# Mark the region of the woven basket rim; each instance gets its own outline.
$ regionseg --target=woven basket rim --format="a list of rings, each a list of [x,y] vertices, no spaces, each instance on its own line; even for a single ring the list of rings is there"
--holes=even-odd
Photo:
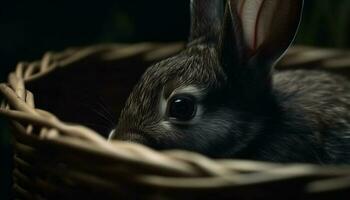
[[[41,60],[29,63],[23,62],[18,64],[15,71],[9,74],[7,83],[0,84],[0,92],[5,98],[1,105],[0,114],[10,119],[17,132],[15,137],[18,142],[16,148],[23,149],[22,143],[30,143],[33,147],[50,146],[57,148],[65,148],[83,155],[89,154],[99,157],[106,163],[121,163],[138,171],[131,171],[137,176],[133,181],[139,184],[157,188],[180,190],[181,189],[202,191],[211,189],[211,190],[269,184],[281,181],[300,179],[300,183],[304,185],[306,193],[322,193],[330,188],[322,188],[321,180],[343,181],[344,177],[350,179],[350,167],[320,166],[305,164],[282,164],[243,160],[225,159],[214,160],[196,153],[177,150],[158,152],[142,145],[118,141],[108,142],[94,131],[84,126],[68,124],[61,121],[53,114],[35,107],[35,95],[26,89],[25,83],[38,79],[50,73],[54,73],[56,69],[68,66],[77,61],[97,55],[106,59],[123,59],[141,55],[146,59],[155,60],[160,57],[159,53],[171,54],[178,51],[183,47],[182,43],[163,44],[159,43],[141,43],[132,45],[122,44],[112,44],[69,49],[59,53],[49,52],[45,54]],[[281,65],[287,68],[313,63],[321,63],[324,69],[342,68],[350,67],[350,52],[331,49],[322,49],[300,46],[292,48],[286,56],[292,59],[285,59],[281,61]],[[33,126],[41,126],[40,135],[34,135]],[[113,174],[113,168],[107,172]],[[341,187],[350,188],[350,184]],[[342,57],[347,59],[338,59]]]

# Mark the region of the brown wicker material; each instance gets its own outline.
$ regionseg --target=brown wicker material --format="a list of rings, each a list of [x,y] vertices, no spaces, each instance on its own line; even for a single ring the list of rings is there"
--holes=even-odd
[[[143,43],[131,45],[105,45],[71,49],[58,53],[47,52],[40,61],[29,63],[19,63],[14,73],[9,74],[8,83],[0,85],[0,90],[5,99],[1,106],[0,113],[8,118],[13,126],[12,132],[14,137],[14,158],[15,168],[13,172],[15,197],[19,199],[110,199],[206,199],[221,198],[234,199],[336,199],[350,197],[350,167],[317,166],[302,164],[280,164],[238,160],[213,160],[199,154],[177,150],[158,152],[141,145],[116,141],[109,143],[101,136],[91,129],[77,124],[83,114],[73,111],[76,104],[68,102],[82,94],[78,91],[88,91],[106,97],[106,102],[113,107],[117,117],[127,95],[141,74],[149,64],[178,52],[183,47],[180,43],[168,44]],[[318,68],[350,76],[350,53],[345,51],[321,49],[306,47],[295,47],[290,50],[277,68]]]

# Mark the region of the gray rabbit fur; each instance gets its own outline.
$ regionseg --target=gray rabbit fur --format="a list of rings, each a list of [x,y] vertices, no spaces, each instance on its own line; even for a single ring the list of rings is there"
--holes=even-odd
[[[191,0],[191,31],[188,45],[183,51],[148,68],[130,95],[122,112],[117,127],[110,133],[110,139],[118,139],[141,143],[160,150],[171,149],[183,149],[198,152],[214,158],[235,158],[282,162],[298,162],[328,164],[350,163],[350,85],[348,80],[340,76],[323,71],[311,70],[294,70],[274,71],[273,67],[293,41],[299,25],[303,4],[303,0],[227,0]]]

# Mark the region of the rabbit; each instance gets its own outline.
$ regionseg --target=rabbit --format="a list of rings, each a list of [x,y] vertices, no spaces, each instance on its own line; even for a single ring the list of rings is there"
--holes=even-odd
[[[116,127],[110,133],[109,140],[121,140],[143,144],[158,150],[181,149],[200,153],[212,158],[225,158],[246,159],[285,163],[350,164],[350,84],[346,78],[329,72],[313,70],[274,70],[274,66],[284,54],[294,40],[301,20],[303,0],[220,0],[191,0],[191,27],[189,40],[185,49],[176,55],[156,63],[147,69],[133,90],[125,104]]]

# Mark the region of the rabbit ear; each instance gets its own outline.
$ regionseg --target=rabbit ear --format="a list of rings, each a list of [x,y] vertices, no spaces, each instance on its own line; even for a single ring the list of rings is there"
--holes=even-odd
[[[221,24],[224,4],[224,0],[191,0],[190,4],[191,10],[191,23],[190,42],[200,38],[204,38],[206,40],[213,40],[211,39],[217,40],[219,37],[219,33],[221,30]]]
[[[225,45],[226,41],[235,41],[235,43],[230,45],[235,49],[235,53],[241,63],[245,63],[253,60],[259,64],[265,64],[270,65],[283,55],[294,39],[300,22],[303,4],[303,0],[229,0],[227,6],[226,20],[232,23],[225,23],[223,40],[221,44]]]

